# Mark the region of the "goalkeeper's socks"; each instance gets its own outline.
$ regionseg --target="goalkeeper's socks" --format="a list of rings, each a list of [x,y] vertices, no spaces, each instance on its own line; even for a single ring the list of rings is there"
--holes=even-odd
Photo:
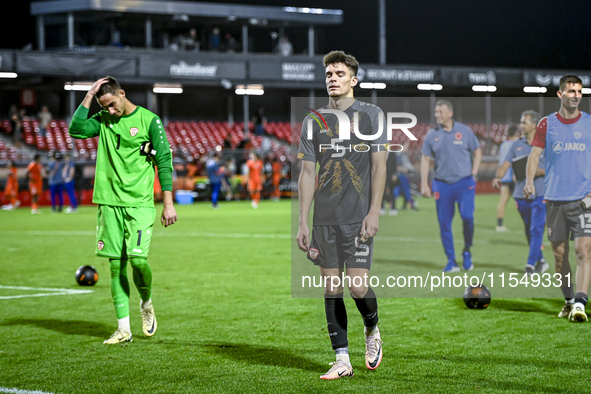
[[[124,318],[118,319],[118,328],[122,331],[128,332],[129,333],[131,332],[130,325],[130,320],[129,316]]]

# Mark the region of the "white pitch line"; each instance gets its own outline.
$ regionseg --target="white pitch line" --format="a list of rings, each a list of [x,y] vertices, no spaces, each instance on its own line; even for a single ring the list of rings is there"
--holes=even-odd
[[[0,300],[7,299],[13,299],[33,297],[41,297],[61,295],[65,295],[84,294],[93,293],[93,290],[78,290],[74,289],[52,288],[33,287],[19,286],[4,286],[0,285],[0,289],[12,290],[33,291],[42,291],[47,293],[22,294],[11,296],[0,296]]]
[[[58,288],[31,287],[23,286],[6,286],[0,285],[0,289],[21,290],[30,290],[37,291],[35,290],[48,291],[60,292],[75,293],[73,294],[79,293],[83,293],[94,292],[91,290],[80,290],[76,289]]]
[[[52,393],[36,390],[25,390],[16,388],[12,388],[0,387],[0,393],[15,394],[54,394]]]
[[[0,234],[16,235],[14,234],[23,235],[38,235],[59,236],[65,235],[68,236],[95,236],[97,232],[91,231],[56,231],[34,230],[1,230]]]

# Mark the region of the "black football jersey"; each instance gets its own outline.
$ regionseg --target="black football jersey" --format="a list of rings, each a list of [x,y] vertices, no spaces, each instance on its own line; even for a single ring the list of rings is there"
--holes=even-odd
[[[369,211],[371,200],[371,154],[386,149],[388,145],[385,120],[381,109],[375,105],[355,100],[353,104],[344,111],[350,120],[349,125],[351,129],[350,140],[344,141],[339,139],[339,124],[337,116],[333,114],[321,114],[322,118],[317,114],[307,116],[303,123],[298,156],[301,160],[316,162],[318,171],[317,184],[314,200],[314,225],[325,225],[361,223]],[[358,118],[358,132],[366,136],[378,134],[381,116],[382,134],[376,140],[363,140],[358,137],[354,127],[355,112]],[[308,125],[312,124],[312,139],[308,139]],[[316,112],[329,108],[325,106]]]

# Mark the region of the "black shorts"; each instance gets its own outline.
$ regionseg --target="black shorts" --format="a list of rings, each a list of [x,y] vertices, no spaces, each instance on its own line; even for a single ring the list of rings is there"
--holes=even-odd
[[[548,239],[551,241],[562,241],[579,237],[591,237],[591,211],[584,210],[580,205],[580,200],[575,201],[547,201],[546,205],[547,217],[547,225]]]
[[[334,225],[314,225],[312,230],[311,243],[307,258],[315,264],[323,268],[345,268],[360,268],[371,269],[373,250],[373,237],[362,243],[358,240],[361,229],[361,223],[354,224]]]
[[[515,183],[514,181],[510,181],[508,182],[501,182],[501,185],[504,185],[509,187],[510,195],[512,196],[514,192],[515,187]]]

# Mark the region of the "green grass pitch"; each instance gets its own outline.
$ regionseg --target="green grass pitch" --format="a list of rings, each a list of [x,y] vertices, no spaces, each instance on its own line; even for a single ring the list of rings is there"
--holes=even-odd
[[[352,300],[348,298],[350,353],[356,376],[327,382],[318,379],[334,358],[327,333],[322,299],[292,298],[290,202],[262,202],[257,211],[244,202],[223,203],[215,212],[205,203],[176,206],[180,222],[166,229],[156,223],[149,259],[154,273],[154,304],[159,325],[155,337],[147,338],[142,335],[138,294],[132,284],[131,317],[134,342],[110,347],[101,343],[115,330],[116,320],[110,297],[108,261],[94,256],[96,207],[83,207],[75,214],[52,214],[44,208],[41,215],[31,215],[27,208],[0,214],[0,393],[13,389],[59,393],[389,393],[591,393],[591,352],[589,344],[591,324],[574,324],[555,317],[563,303],[559,288],[553,298],[494,298],[487,310],[467,310],[461,298],[383,298],[379,299],[380,328],[384,342],[384,360],[375,372],[364,368],[362,322]],[[446,263],[438,234],[433,200],[420,199],[419,212],[401,211],[397,217],[383,216],[375,248],[375,269],[397,262],[402,268],[415,265],[437,271]],[[508,272],[523,272],[527,250],[522,223],[512,202],[508,205],[505,223],[512,231],[498,235],[494,230],[498,195],[479,195],[476,202],[474,259],[477,269],[496,266]],[[91,293],[73,293],[81,288],[74,281],[75,270],[82,264],[95,265],[101,277]],[[457,213],[454,224],[456,240],[462,235]],[[42,288],[68,289],[57,296]],[[545,258],[552,260],[548,247]]]

